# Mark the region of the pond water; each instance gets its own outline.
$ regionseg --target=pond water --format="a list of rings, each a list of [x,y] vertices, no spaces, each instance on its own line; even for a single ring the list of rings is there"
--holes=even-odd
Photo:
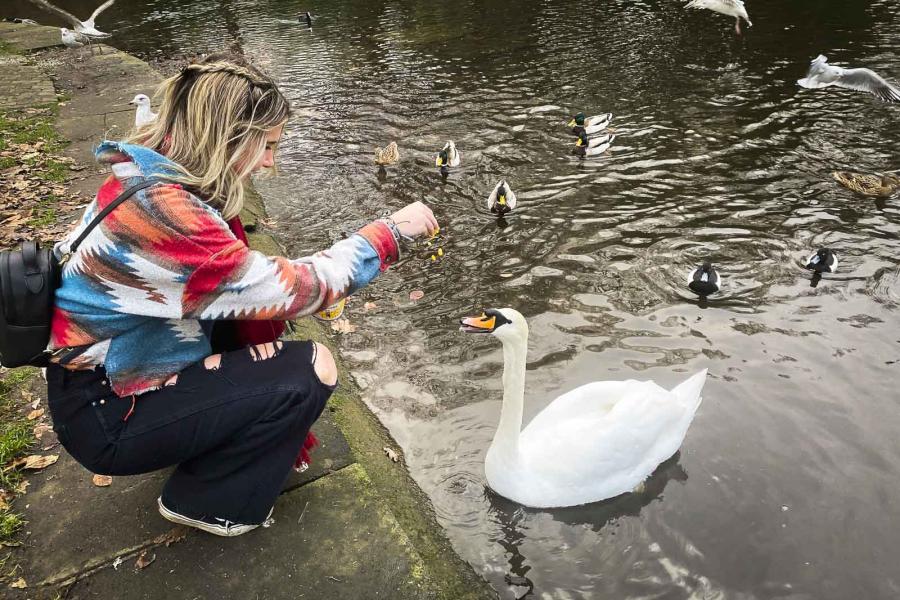
[[[801,89],[795,84],[819,52],[840,65],[868,67],[896,80],[900,75],[897,1],[755,0],[747,4],[754,26],[738,37],[729,18],[667,0],[584,2],[554,0],[429,2],[348,0],[284,2],[150,0],[116,5],[101,17],[101,28],[118,31],[113,43],[149,59],[237,45],[277,77],[297,110],[280,151],[280,175],[261,183],[275,228],[293,255],[315,251],[381,213],[420,198],[432,206],[443,226],[440,237],[350,301],[346,315],[358,329],[340,342],[368,401],[401,445],[413,475],[429,496],[456,549],[507,598],[695,598],[886,599],[900,597],[900,326],[900,199],[874,201],[843,189],[830,178],[834,169],[877,171],[899,168],[900,108],[859,92]],[[459,334],[456,320],[486,307],[517,307],[530,321],[526,421],[561,392],[595,379],[652,379],[669,388],[694,371],[710,368],[702,405],[680,452],[654,475],[644,493],[568,510],[526,510],[488,491],[482,464],[500,412],[502,354],[497,340]],[[612,112],[616,139],[609,155],[581,162],[568,154],[574,140],[563,123],[577,111]],[[684,284],[687,272],[705,257],[716,262],[725,281],[724,290],[702,309]],[[485,198],[498,179],[506,178],[518,195],[519,207],[501,225],[486,209]],[[841,269],[813,287],[802,260],[823,245],[837,250]],[[442,183],[432,159],[447,139],[455,139],[464,163]],[[373,147],[397,140],[403,161],[380,175],[372,161]],[[311,32],[293,22],[299,9],[319,15]],[[87,15],[93,3],[60,3]],[[35,12],[14,0],[20,17]],[[423,300],[409,301],[411,290],[423,290]]]

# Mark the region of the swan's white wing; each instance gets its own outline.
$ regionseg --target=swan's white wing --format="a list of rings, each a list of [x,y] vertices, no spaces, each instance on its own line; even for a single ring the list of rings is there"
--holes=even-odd
[[[838,86],[855,90],[869,92],[888,102],[900,101],[900,89],[892,85],[873,71],[863,68],[856,68],[854,69],[844,69],[842,73],[836,82]]]
[[[670,457],[680,446],[690,421],[684,417],[687,409],[676,394],[667,391],[652,382],[612,382],[615,388],[600,382],[583,387],[558,399],[542,412],[522,431],[519,447],[524,469],[520,477],[528,477],[522,484],[530,506],[561,506],[579,504],[611,497],[631,490],[652,473],[658,464]],[[553,407],[562,398],[563,404]]]
[[[29,0],[33,3],[47,11],[51,12],[72,23],[74,26],[79,27],[82,25],[81,21],[71,14],[66,11],[51,4],[45,0]]]
[[[98,7],[91,15],[87,22],[93,23],[99,14],[114,4],[115,0],[109,0]]]

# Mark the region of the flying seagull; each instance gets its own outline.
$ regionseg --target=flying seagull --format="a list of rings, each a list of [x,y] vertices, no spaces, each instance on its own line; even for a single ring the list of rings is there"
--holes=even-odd
[[[871,70],[864,68],[847,69],[840,67],[829,65],[826,56],[820,54],[812,62],[807,76],[797,82],[802,87],[812,89],[836,86],[854,90],[872,93],[882,100],[889,102],[900,101],[900,89],[887,81]]]
[[[741,35],[740,23],[741,17],[747,22],[748,26],[753,27],[742,0],[691,0],[684,8],[706,9],[736,18],[735,29],[737,34]]]
[[[31,2],[49,12],[51,12],[73,24],[75,33],[92,38],[105,38],[112,35],[95,29],[95,20],[99,14],[114,4],[115,0],[108,0],[97,8],[86,21],[81,21],[69,12],[57,7],[45,0],[28,0]]]

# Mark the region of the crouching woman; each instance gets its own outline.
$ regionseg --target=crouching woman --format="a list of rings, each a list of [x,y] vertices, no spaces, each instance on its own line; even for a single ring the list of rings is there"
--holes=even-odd
[[[439,226],[430,210],[421,203],[410,204],[387,219],[375,221],[324,251],[294,260],[249,250],[239,219],[246,182],[255,171],[273,167],[275,150],[290,112],[288,102],[271,79],[238,56],[213,55],[162,83],[159,117],[123,142],[103,142],[96,151],[99,161],[112,169],[77,228],[56,249],[61,255],[99,212],[124,191],[146,182],[152,184],[133,193],[94,228],[66,261],[52,322],[52,363],[47,372],[49,405],[58,438],[73,457],[95,474],[132,475],[177,465],[158,498],[159,512],[168,520],[227,536],[238,535],[265,523],[310,429],[335,387],[338,373],[327,348],[308,341],[278,341],[282,321],[321,310],[363,287],[398,259],[400,239],[433,234]]]

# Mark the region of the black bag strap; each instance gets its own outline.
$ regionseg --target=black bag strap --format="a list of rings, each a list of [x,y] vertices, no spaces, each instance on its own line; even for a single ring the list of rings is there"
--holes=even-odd
[[[40,267],[38,259],[38,243],[32,240],[22,242],[21,247],[23,263],[25,275],[40,273]]]
[[[68,255],[74,254],[80,244],[95,227],[111,212],[119,205],[126,200],[139,191],[161,182],[157,179],[147,179],[139,183],[126,189],[100,212],[88,225],[77,238],[69,247],[67,251]]]

